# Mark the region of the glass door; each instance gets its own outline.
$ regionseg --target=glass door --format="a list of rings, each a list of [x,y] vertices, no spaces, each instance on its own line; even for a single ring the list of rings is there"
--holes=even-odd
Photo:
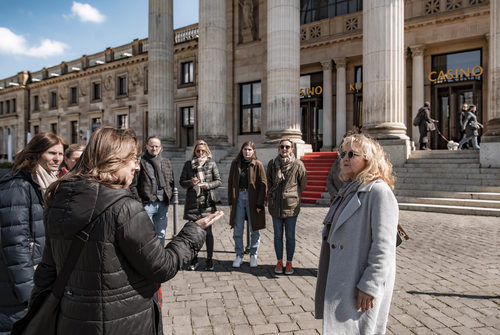
[[[323,110],[317,100],[311,100],[309,101],[302,101],[300,106],[301,120],[301,125],[302,139],[307,143],[312,145],[314,151],[319,151],[323,144]]]

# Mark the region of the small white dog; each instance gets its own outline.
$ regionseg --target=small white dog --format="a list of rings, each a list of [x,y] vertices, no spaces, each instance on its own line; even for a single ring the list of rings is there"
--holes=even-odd
[[[450,140],[449,142],[448,140],[447,146],[448,150],[458,150],[459,143],[458,145],[458,143],[453,141],[454,140]]]

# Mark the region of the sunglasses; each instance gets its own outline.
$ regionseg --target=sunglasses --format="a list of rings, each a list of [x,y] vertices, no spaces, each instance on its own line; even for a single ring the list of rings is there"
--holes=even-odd
[[[350,160],[351,159],[355,156],[360,156],[360,155],[352,151],[346,152],[345,151],[340,153],[340,158],[343,159],[347,156]]]
[[[280,149],[289,149],[292,147],[289,145],[280,145]]]
[[[206,153],[206,151],[202,149],[198,149],[194,152],[199,153]]]

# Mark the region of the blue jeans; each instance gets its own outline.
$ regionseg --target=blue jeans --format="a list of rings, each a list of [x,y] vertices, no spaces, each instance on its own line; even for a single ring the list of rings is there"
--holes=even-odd
[[[283,229],[285,229],[286,241],[286,247],[287,261],[292,262],[295,248],[295,227],[297,219],[297,216],[284,219],[272,217],[274,232],[274,246],[277,259],[279,260],[283,259]]]
[[[472,140],[473,147],[475,150],[479,150],[480,148],[477,141],[477,136],[469,136],[469,137],[464,134],[464,137],[460,140],[458,149],[461,149],[463,145],[469,141],[471,138]]]
[[[154,225],[155,231],[163,246],[165,245],[165,237],[168,220],[168,206],[165,202],[161,201],[156,201],[144,206],[144,208]]]
[[[248,197],[248,192],[246,191],[244,192],[239,192],[237,204],[235,210],[236,210],[235,214],[234,229],[233,236],[235,244],[235,252],[237,256],[243,257],[244,253],[243,240],[243,236],[245,220],[245,212],[248,219],[248,224],[251,237],[250,246],[250,251],[251,255],[256,255],[260,242],[260,232],[252,230],[250,215],[250,207]]]

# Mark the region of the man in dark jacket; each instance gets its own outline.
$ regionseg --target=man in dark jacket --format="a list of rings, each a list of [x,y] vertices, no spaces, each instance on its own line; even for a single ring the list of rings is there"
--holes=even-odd
[[[419,127],[420,139],[419,137],[420,150],[430,150],[429,139],[429,133],[433,128],[434,124],[433,123],[437,121],[430,118],[430,102],[425,102],[423,107],[420,108],[418,112],[419,122]]]
[[[162,147],[160,137],[152,136],[147,139],[146,151],[142,157],[140,167],[135,183],[131,186],[131,190],[142,202],[147,213],[154,224],[157,235],[163,245],[165,244],[165,236],[168,219],[168,208],[174,186],[174,179],[172,166],[168,159],[161,156]]]

